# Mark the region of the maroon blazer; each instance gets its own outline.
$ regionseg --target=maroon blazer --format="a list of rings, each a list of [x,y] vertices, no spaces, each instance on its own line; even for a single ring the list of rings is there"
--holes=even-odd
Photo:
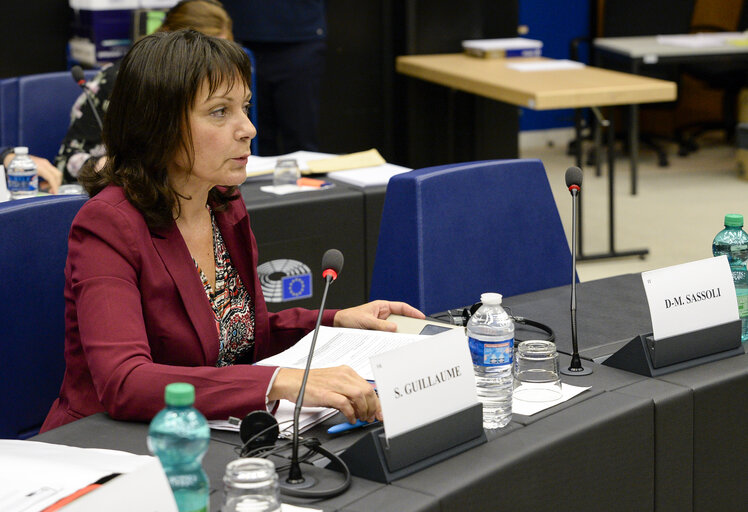
[[[267,389],[275,368],[243,364],[215,368],[219,350],[218,332],[211,307],[188,249],[175,223],[164,229],[149,229],[139,211],[127,201],[121,188],[109,185],[83,206],[72,224],[65,272],[66,328],[65,352],[66,370],[59,397],[54,403],[41,430],[45,431],[95,413],[106,411],[114,419],[148,421],[164,406],[163,394],[166,384],[177,381],[192,383],[196,389],[196,407],[210,419],[226,419],[230,415],[242,417],[251,410],[264,409]],[[257,275],[257,247],[243,200],[237,199],[226,212],[216,213],[215,217],[233,264],[254,300],[255,320],[253,362],[266,358],[289,347],[314,328],[317,312],[296,308],[277,313],[268,313]],[[323,318],[325,325],[331,325],[336,311],[328,311]]]

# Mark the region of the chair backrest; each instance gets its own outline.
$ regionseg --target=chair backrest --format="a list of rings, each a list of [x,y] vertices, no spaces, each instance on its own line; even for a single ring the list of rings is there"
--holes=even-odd
[[[0,380],[0,438],[24,438],[37,433],[59,391],[64,372],[64,269],[67,252],[67,239],[73,218],[87,198],[83,196],[47,196],[0,203],[0,274],[2,281],[0,288],[0,316],[2,323],[0,338],[0,360],[2,364],[2,376]]]
[[[76,85],[68,71],[14,77],[0,81],[0,146],[28,146],[30,154],[43,157],[53,161],[70,124],[71,107],[81,93],[81,89]],[[88,81],[93,77],[97,71],[89,70],[84,73]]]
[[[542,162],[538,160],[499,160],[446,165],[416,170],[392,177],[387,187],[372,279],[370,299],[403,300],[429,314],[478,302],[481,292],[496,292],[509,296],[567,284],[571,277],[571,253]]]
[[[662,0],[654,2],[650,0],[598,0],[598,22],[597,33],[598,37],[645,36],[663,34],[684,34],[689,32],[696,0]],[[646,11],[646,15],[641,14]]]

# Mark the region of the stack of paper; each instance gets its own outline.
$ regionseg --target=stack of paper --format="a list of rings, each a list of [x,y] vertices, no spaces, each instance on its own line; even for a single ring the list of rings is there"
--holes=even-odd
[[[296,159],[302,175],[322,173],[330,173],[336,180],[360,187],[386,185],[392,176],[398,174],[410,171],[409,168],[387,163],[375,148],[366,151],[337,156],[325,153],[301,151],[279,156],[266,157],[250,156],[247,165],[247,176],[252,177],[272,174],[278,159],[292,158]]]
[[[466,40],[462,42],[463,49],[467,55],[484,58],[537,57],[541,56],[543,41],[521,38],[502,38],[499,39]]]

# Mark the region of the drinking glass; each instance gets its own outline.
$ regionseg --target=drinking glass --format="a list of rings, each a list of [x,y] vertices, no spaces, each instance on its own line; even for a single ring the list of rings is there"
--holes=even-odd
[[[273,462],[265,459],[257,458],[240,458],[229,463],[226,467],[224,478],[224,500],[222,512],[275,512],[281,510],[278,477]]]
[[[514,360],[513,383],[513,399],[529,402],[543,402],[552,401],[561,398],[562,394],[559,373],[559,362],[555,344],[545,340],[529,340],[519,343]]]
[[[300,170],[296,159],[288,158],[284,159],[279,159],[276,163],[273,175],[273,185],[276,187],[286,185],[296,185],[297,181],[300,177]]]

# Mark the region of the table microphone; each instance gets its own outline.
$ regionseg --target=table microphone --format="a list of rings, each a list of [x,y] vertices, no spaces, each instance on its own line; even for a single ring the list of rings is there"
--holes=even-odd
[[[71,68],[71,73],[74,80],[84,92],[87,102],[93,113],[101,131],[103,131],[103,123],[92,100],[92,94],[90,90],[87,86],[83,70],[80,66],[76,65]]]
[[[299,419],[302,407],[305,389],[309,374],[313,355],[321,323],[329,285],[338,277],[343,265],[343,255],[338,249],[328,249],[322,257],[322,275],[325,280],[325,286],[306,364],[298,396],[295,405],[293,423],[292,454],[287,478],[279,478],[279,485],[282,493],[290,496],[306,498],[325,498],[334,496],[346,490],[351,485],[350,473],[344,463],[336,456],[317,446],[317,451],[328,457],[340,466],[344,475],[344,482],[329,490],[315,490],[314,488],[326,474],[320,472],[331,472],[328,470],[311,465],[308,468],[316,473],[317,477],[304,478],[301,470],[298,451],[299,445]]]
[[[578,376],[592,374],[592,369],[582,367],[581,360],[578,349],[577,334],[576,311],[577,307],[576,292],[576,238],[578,226],[576,216],[577,216],[578,198],[581,188],[583,174],[580,168],[574,166],[567,169],[565,175],[565,182],[572,196],[572,248],[571,246],[572,260],[571,291],[571,303],[570,307],[571,317],[572,347],[572,352],[571,365],[567,368],[563,368],[559,371],[565,375]]]

